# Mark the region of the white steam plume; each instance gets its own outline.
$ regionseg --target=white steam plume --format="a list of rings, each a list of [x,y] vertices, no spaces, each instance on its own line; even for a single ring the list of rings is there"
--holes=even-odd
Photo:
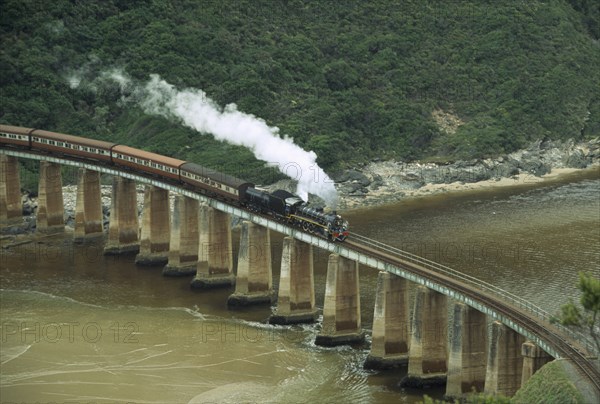
[[[201,90],[192,88],[179,90],[156,75],[151,75],[151,80],[142,87],[132,89],[146,113],[163,116],[178,121],[198,132],[212,134],[217,140],[246,147],[252,151],[257,159],[276,165],[280,171],[298,182],[296,193],[306,201],[309,193],[319,196],[331,207],[335,207],[337,203],[337,193],[332,180],[316,163],[316,154],[312,151],[307,152],[294,143],[292,138],[286,136],[280,137],[278,128],[268,126],[264,120],[237,110],[236,104],[229,104],[221,108]],[[119,70],[114,70],[107,75],[117,82],[122,90],[131,89],[131,80]]]

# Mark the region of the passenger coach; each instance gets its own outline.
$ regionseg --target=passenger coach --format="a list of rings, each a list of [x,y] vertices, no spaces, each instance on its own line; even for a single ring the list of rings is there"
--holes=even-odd
[[[254,184],[200,165],[194,163],[186,162],[180,167],[181,173],[181,181],[229,199],[233,199],[239,202],[245,200],[246,190],[250,187],[254,187]]]
[[[179,173],[179,168],[185,161],[153,153],[122,145],[115,145],[112,149],[112,159],[114,164],[133,168],[141,171],[171,178],[176,180],[180,180]]]
[[[35,129],[29,128],[25,128],[6,125],[0,125],[0,145],[11,144],[20,145],[29,147],[30,145],[29,134]]]
[[[111,162],[111,149],[116,143],[83,138],[75,136],[35,129],[30,134],[30,148],[39,148],[61,154],[71,155]]]

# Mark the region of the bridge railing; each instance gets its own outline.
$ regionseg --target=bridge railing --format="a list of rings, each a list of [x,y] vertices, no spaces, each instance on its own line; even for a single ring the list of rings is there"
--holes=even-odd
[[[551,323],[552,315],[543,309],[520,297],[477,278],[460,272],[444,265],[385,244],[358,234],[353,233],[352,238],[364,244],[388,254],[391,254],[400,259],[426,268],[445,275],[481,290],[482,289],[534,315],[537,319],[546,323]],[[599,353],[597,347],[590,337],[580,332],[556,323],[551,324],[571,339],[578,342],[588,353],[598,357]]]
[[[353,233],[352,237],[361,242],[374,248],[408,262],[419,265],[470,285],[478,289],[484,289],[495,295],[504,299],[532,314],[539,320],[549,323],[552,316],[547,312],[524,299],[476,278],[459,272],[447,266],[437,263],[366,237]],[[129,173],[121,172],[112,168],[99,167],[79,161],[72,161],[50,156],[31,155],[25,151],[10,151],[0,150],[0,154],[9,154],[17,157],[32,158],[69,164],[74,166],[83,167],[114,175],[119,175],[149,183],[155,184],[161,188],[170,189],[174,187],[138,176]],[[596,346],[589,336],[558,324],[554,324],[555,327],[575,341],[590,354],[600,357]],[[190,193],[190,197],[204,198]],[[182,190],[173,189],[174,193]],[[228,213],[236,214],[235,212],[231,212],[229,208]]]

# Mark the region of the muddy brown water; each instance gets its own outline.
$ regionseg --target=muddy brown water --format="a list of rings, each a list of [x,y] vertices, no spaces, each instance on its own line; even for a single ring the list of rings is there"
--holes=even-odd
[[[266,307],[229,311],[225,302],[232,289],[197,292],[189,289],[190,278],[164,278],[159,268],[136,268],[132,257],[103,257],[100,245],[74,246],[68,233],[1,250],[0,289],[0,312],[2,343],[0,350],[0,392],[2,402],[139,402],[143,403],[334,402],[418,402],[424,394],[441,398],[442,390],[415,391],[397,386],[405,371],[374,372],[361,369],[369,347],[320,348],[313,344],[319,324],[287,327],[265,325],[272,308]],[[353,231],[451,266],[534,302],[551,313],[569,298],[576,298],[577,271],[586,270],[600,278],[600,172],[596,169],[570,175],[548,184],[439,195],[404,201],[390,206],[346,212]],[[364,330],[370,335],[377,271],[361,266],[361,305]],[[327,253],[315,251],[315,281],[317,305],[322,308],[325,285]],[[273,234],[274,285],[278,285],[281,237]]]

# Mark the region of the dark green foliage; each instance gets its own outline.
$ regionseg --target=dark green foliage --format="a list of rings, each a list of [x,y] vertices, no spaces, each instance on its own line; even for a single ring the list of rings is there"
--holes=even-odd
[[[581,292],[580,306],[576,305],[571,299],[568,303],[561,306],[561,312],[557,317],[553,317],[551,321],[567,326],[587,331],[594,340],[598,352],[600,352],[600,334],[598,331],[598,323],[600,323],[600,279],[593,276],[593,275],[580,272],[577,286]]]
[[[0,122],[113,140],[242,174],[257,182],[269,181],[273,173],[261,174],[264,165],[242,148],[225,145],[165,119],[146,116],[132,104],[123,105],[118,85],[105,83],[93,91],[88,85],[72,89],[67,80],[76,71],[86,80],[92,80],[101,72],[118,66],[142,83],[154,72],[179,88],[200,88],[221,105],[236,103],[240,110],[263,118],[304,147],[318,153],[318,162],[330,171],[375,157],[406,159],[431,158],[478,158],[512,151],[536,139],[581,139],[600,135],[598,23],[598,1],[584,0],[529,1],[369,1],[208,1],[176,0],[168,2],[141,0],[66,1],[2,0],[0,16]],[[434,109],[453,114],[464,123],[451,135],[439,129],[432,116]]]
[[[571,0],[567,1],[572,5],[572,7],[580,13],[580,17],[585,26],[589,31],[590,35],[596,40],[600,39],[600,2],[593,0]]]
[[[510,402],[517,404],[544,403],[558,403],[562,404],[590,402],[578,390],[576,382],[581,376],[569,374],[573,371],[567,369],[568,363],[566,360],[555,360],[545,365],[537,371],[515,395]]]

